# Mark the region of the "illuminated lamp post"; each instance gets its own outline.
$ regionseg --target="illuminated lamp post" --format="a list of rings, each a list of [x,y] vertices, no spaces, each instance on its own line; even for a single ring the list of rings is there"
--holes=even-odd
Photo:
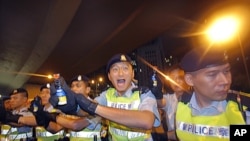
[[[103,81],[103,77],[99,77],[95,82],[94,78],[92,81],[91,79],[91,84],[95,85],[95,96],[99,95],[98,94],[98,88]]]
[[[206,30],[206,34],[209,40],[213,43],[220,43],[229,41],[231,39],[236,36],[238,37],[239,45],[240,45],[241,53],[243,60],[243,62],[247,77],[249,86],[250,86],[250,81],[249,74],[247,66],[243,49],[240,38],[239,39],[239,34],[240,20],[233,16],[226,16],[218,19]]]

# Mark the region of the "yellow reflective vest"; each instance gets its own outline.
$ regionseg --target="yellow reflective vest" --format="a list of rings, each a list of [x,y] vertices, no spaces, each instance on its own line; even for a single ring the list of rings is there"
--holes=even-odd
[[[93,141],[95,134],[96,136],[98,141],[100,141],[100,131],[96,130],[91,130],[87,128],[86,128],[81,131],[70,131],[70,141],[84,141],[82,140],[87,141]]]
[[[179,102],[178,105],[176,113],[176,129],[177,137],[178,137],[180,141],[229,141],[230,132],[229,129],[230,124],[245,124],[245,122],[241,113],[239,110],[237,103],[236,103],[232,101],[228,101],[228,103],[225,112],[222,113],[218,115],[210,116],[192,116],[190,107],[186,104]]]
[[[111,135],[113,141],[143,141],[150,137],[151,137],[150,132],[150,131],[135,129],[130,128],[123,125],[121,125],[111,121],[109,121],[109,132]],[[110,107],[122,109],[131,110],[138,110],[139,105],[140,103],[140,95],[139,91],[134,91],[134,93],[129,97],[124,97],[116,96],[116,90],[113,88],[109,88],[107,91],[106,95],[107,101],[107,106]]]
[[[11,127],[11,126],[6,124],[2,124],[1,127],[1,132],[0,139],[3,140],[14,140],[18,141],[18,140],[27,138],[32,137],[32,132],[30,131],[31,132],[27,132],[19,133],[17,129],[18,128]]]
[[[36,128],[36,132],[37,140],[40,141],[53,141],[58,139],[63,136],[63,132],[64,132],[63,130],[58,132],[58,133],[53,134],[49,132],[45,129],[44,128],[44,127],[37,126]]]

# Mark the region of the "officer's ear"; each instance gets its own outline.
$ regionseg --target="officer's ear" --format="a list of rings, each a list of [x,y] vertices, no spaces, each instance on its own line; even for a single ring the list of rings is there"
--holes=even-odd
[[[193,86],[193,78],[191,74],[185,74],[184,77],[185,82],[190,86]]]
[[[111,82],[110,74],[109,72],[108,74],[108,78]]]
[[[91,87],[86,87],[86,93],[89,94],[91,90]]]

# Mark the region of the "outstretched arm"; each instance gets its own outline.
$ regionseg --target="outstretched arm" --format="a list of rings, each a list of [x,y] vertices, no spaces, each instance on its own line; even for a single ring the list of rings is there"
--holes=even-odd
[[[127,126],[133,128],[141,128],[147,130],[152,128],[153,126],[154,121],[155,117],[153,113],[150,111],[144,110],[146,111],[130,110],[125,110],[114,108],[98,105],[96,109],[96,114],[97,114],[105,118],[113,121]]]
[[[82,129],[87,127],[89,124],[89,123],[86,117],[82,117],[70,116],[60,115],[56,118],[56,122],[64,127],[68,129],[70,129],[74,131],[78,131],[82,130]]]

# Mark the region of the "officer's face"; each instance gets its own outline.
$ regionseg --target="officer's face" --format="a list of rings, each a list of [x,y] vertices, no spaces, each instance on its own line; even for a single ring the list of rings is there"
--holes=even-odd
[[[71,85],[71,90],[74,92],[78,94],[82,94],[87,97],[88,97],[88,95],[90,91],[90,87],[86,86],[87,85],[83,82],[85,81],[73,81]]]
[[[169,81],[170,85],[170,86],[174,92],[179,93],[183,93],[185,89],[186,91],[187,87],[187,84],[185,83],[184,76],[184,71],[179,69],[175,69],[173,70],[169,73],[169,77],[176,83],[171,83],[171,81]],[[177,84],[179,85],[176,85]]]
[[[11,110],[11,104],[9,99],[4,101],[4,106],[6,110]]]
[[[42,101],[42,105],[48,104],[49,103],[50,93],[50,89],[46,88],[45,88],[41,90],[39,96],[40,96]]]
[[[27,103],[28,98],[23,95],[25,94],[21,93],[18,93],[10,96],[10,100],[11,108],[15,110],[15,109],[19,109],[25,107]]]
[[[231,77],[230,66],[228,63],[223,65],[212,67],[202,69],[195,72],[186,74],[185,77],[186,82],[193,87],[196,93],[197,97],[196,97],[201,105],[206,106],[212,102],[213,101],[218,101],[226,99],[228,91],[229,91],[232,80]]]
[[[113,85],[117,90],[119,94],[123,94],[131,85],[132,80],[134,76],[134,72],[130,63],[126,62],[120,62],[113,64],[110,69],[108,76],[109,80],[111,81]]]

